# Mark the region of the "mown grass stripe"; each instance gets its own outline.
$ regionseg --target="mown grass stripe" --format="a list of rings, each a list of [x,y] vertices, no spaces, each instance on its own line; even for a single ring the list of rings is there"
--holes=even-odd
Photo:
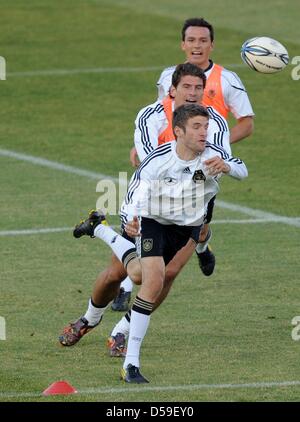
[[[294,381],[265,382],[243,383],[209,384],[174,385],[170,386],[131,386],[111,388],[106,387],[98,388],[94,388],[78,389],[78,394],[81,395],[108,394],[137,393],[156,391],[195,391],[200,390],[233,389],[250,389],[274,388],[295,387],[300,386],[300,381],[296,380]],[[0,392],[0,398],[4,399],[7,398],[11,398],[42,397],[42,393],[36,392]]]
[[[43,166],[56,170],[64,171],[65,172],[98,180],[105,179],[111,180],[115,182],[119,182],[119,179],[104,174],[78,168],[42,158],[29,155],[5,149],[0,149],[0,156],[2,156],[28,162],[32,164]],[[268,220],[268,221],[272,220],[296,227],[300,227],[300,220],[298,217],[294,218],[285,216],[280,216],[272,213],[257,209],[255,209],[219,200],[217,200],[216,205],[224,209],[228,209],[232,211],[239,212],[256,218]],[[127,180],[121,180],[120,183],[127,184]]]
[[[63,69],[52,69],[25,71],[13,72],[9,72],[5,75],[8,77],[23,77],[46,76],[61,76],[79,74],[89,74],[96,73],[94,74],[103,73],[136,73],[156,71],[162,70],[166,67],[162,65],[162,66],[131,67],[107,67],[85,68]],[[225,67],[230,68],[236,68],[245,67],[244,64],[233,63],[228,65],[225,65]]]
[[[0,231],[0,237],[11,236],[29,235],[44,234],[58,233],[63,232],[72,231],[74,227],[59,227],[55,228],[50,228],[30,229],[10,230],[6,230]],[[274,219],[236,219],[238,220],[232,219],[221,219],[212,221],[211,224],[255,224],[260,223],[264,224],[281,222],[281,219],[272,218]],[[120,226],[115,225],[111,225],[111,227],[116,229]]]

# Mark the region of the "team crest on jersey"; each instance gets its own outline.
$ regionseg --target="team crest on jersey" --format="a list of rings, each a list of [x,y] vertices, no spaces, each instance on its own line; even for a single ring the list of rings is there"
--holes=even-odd
[[[146,252],[148,252],[152,250],[153,246],[153,239],[144,239],[143,242],[142,247],[143,245],[143,250]]]
[[[206,180],[206,176],[204,174],[202,170],[196,170],[193,175],[192,180],[196,183],[201,183],[199,182],[204,181]]]
[[[216,96],[216,91],[213,89],[209,89],[208,92],[208,97],[212,99]]]
[[[174,178],[170,177],[165,177],[164,180],[165,184],[168,185],[175,185],[177,182],[178,181]]]

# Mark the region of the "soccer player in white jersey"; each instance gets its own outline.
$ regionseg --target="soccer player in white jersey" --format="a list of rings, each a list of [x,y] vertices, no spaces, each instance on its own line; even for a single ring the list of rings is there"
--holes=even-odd
[[[158,138],[163,142],[175,139],[172,126],[173,109],[183,104],[196,103],[200,103],[202,97],[206,79],[203,71],[194,65],[187,63],[178,66],[177,72],[174,75],[174,87],[173,92],[174,100],[169,97],[165,102],[160,102],[145,108],[140,112],[136,121],[136,127],[135,138],[137,143],[140,138],[141,159],[145,154],[143,145],[147,144],[148,153],[157,147]],[[84,316],[66,327],[65,332],[60,337],[61,344],[65,346],[71,346],[78,342],[82,336],[99,323],[99,308],[101,308],[103,303],[102,290],[102,283],[106,280],[107,284],[117,286],[111,289],[111,300],[117,297],[122,299],[123,293],[117,295],[117,289],[124,278],[126,273],[119,268],[116,270],[116,260],[113,258],[110,266],[98,275],[89,303],[88,308]],[[226,147],[230,156],[229,133],[226,121],[219,116],[210,107],[209,112],[215,117],[209,119],[208,136],[208,140],[212,143],[220,144]],[[186,262],[186,256],[184,255],[177,258],[167,273],[164,288],[157,306],[162,302],[167,295],[178,272],[182,265],[181,262]],[[117,331],[116,335],[112,335],[108,341],[111,356],[119,356],[122,352],[122,347],[125,347],[125,340],[124,336],[120,337]],[[204,238],[199,239],[204,241],[196,247],[200,249],[200,255],[206,257],[208,240]],[[123,325],[127,326],[131,315],[125,315],[126,320]],[[150,121],[145,120],[145,112],[149,117]],[[164,106],[167,106],[167,115],[164,111]],[[151,139],[145,136],[151,132]],[[117,325],[119,331],[123,334],[122,330]],[[189,173],[188,167],[184,170]],[[189,251],[186,252],[188,257]],[[201,253],[202,249],[205,253]],[[128,277],[126,283],[128,284]]]
[[[72,346],[78,342],[82,336],[98,324],[100,320],[99,311],[103,304],[102,285],[104,281],[111,286],[111,301],[117,296],[122,298],[122,294],[118,295],[119,284],[125,279],[126,274],[122,268],[117,267],[115,258],[112,258],[111,264],[107,269],[100,273],[96,280],[86,313],[74,323],[70,324],[65,328],[65,332],[61,334],[59,341],[65,346]],[[172,119],[173,111],[176,102],[176,107],[182,104],[201,102],[204,86],[205,88],[205,74],[197,67],[190,64],[178,65],[178,71],[174,76],[174,88],[173,93],[175,100],[170,99],[168,117]],[[228,140],[228,129],[225,121],[221,125],[218,118],[216,121],[210,118],[208,131],[209,133],[209,141],[214,144],[216,140],[222,140],[224,146],[229,145]],[[167,119],[165,113],[158,113],[158,121],[156,121],[157,131],[154,135],[152,150],[156,145],[156,140],[160,134],[164,135],[164,140],[172,140],[175,138],[172,127],[172,122]],[[165,285],[157,307],[162,302],[167,295],[178,272],[182,266],[181,262],[186,262],[186,256],[184,255],[176,258],[166,275]],[[125,339],[123,334],[120,338],[117,331],[116,335],[112,334],[108,342],[111,356],[119,356],[122,352],[122,347],[125,347]],[[207,246],[207,241],[200,239],[205,241],[198,245],[205,253]],[[125,314],[125,327],[129,321],[130,315]],[[162,104],[158,104],[161,110],[163,109]],[[190,170],[186,168],[185,170],[188,174]],[[149,124],[149,131],[153,130]],[[153,110],[150,106],[151,115]]]
[[[160,100],[141,109],[136,118],[134,140],[140,162],[153,150],[158,146],[168,141],[174,140],[174,135],[172,127],[172,117],[174,109],[185,103],[201,103],[205,87],[206,79],[203,71],[198,67],[190,63],[185,63],[177,66],[173,76],[173,81],[171,91],[173,96],[167,96],[162,100]],[[200,241],[205,243],[198,245],[196,250],[200,268],[204,275],[209,276],[213,273],[215,262],[215,258],[208,244],[212,232],[206,229],[211,221],[214,203],[214,197],[210,203],[208,209],[207,217],[201,234]],[[222,147],[231,155],[231,151],[229,138],[230,134],[226,120],[211,106],[207,108],[210,114],[208,133],[208,141]],[[132,284],[128,276],[121,285],[120,292],[112,304],[112,309],[124,311],[132,288]]]
[[[150,322],[150,315],[164,287],[166,267],[178,253],[190,243],[195,248],[204,219],[208,202],[219,190],[218,180],[224,173],[241,180],[247,176],[247,168],[241,160],[229,156],[225,150],[206,141],[209,115],[205,107],[195,104],[185,104],[175,109],[173,117],[173,127],[176,139],[157,148],[146,157],[132,177],[121,212],[131,219],[141,216],[141,260],[136,257],[134,243],[127,238],[118,234],[109,227],[103,224],[104,216],[96,212],[92,212],[87,220],[75,227],[74,236],[79,237],[86,235],[99,238],[109,245],[130,276],[135,279],[141,278],[142,284],[132,306],[128,347],[121,374],[123,381],[131,383],[145,383],[149,381],[141,375],[139,358],[141,345]],[[103,305],[101,309],[100,321],[109,301],[109,289],[105,279],[102,286]],[[185,168],[191,169],[188,173]]]

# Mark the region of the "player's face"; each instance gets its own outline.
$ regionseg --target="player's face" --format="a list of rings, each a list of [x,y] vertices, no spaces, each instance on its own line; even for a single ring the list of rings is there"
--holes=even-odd
[[[183,104],[196,103],[200,104],[202,100],[204,88],[203,87],[203,81],[201,78],[194,76],[186,75],[181,78],[179,83],[176,88],[172,86],[170,92],[175,100],[175,109]]]
[[[204,27],[191,26],[186,29],[185,36],[185,40],[181,44],[181,49],[185,52],[187,61],[196,65],[205,70],[209,65],[209,58],[211,53],[213,49],[213,43],[210,38],[210,33],[208,28]]]
[[[200,153],[204,151],[206,143],[208,127],[209,122],[207,117],[202,116],[197,116],[190,118],[187,122],[185,130],[180,133],[180,135],[185,146],[187,148],[194,153]]]

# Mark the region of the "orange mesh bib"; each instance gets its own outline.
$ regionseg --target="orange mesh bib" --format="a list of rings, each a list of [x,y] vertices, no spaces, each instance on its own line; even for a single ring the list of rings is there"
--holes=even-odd
[[[175,138],[172,127],[172,122],[173,112],[172,107],[173,99],[168,96],[163,99],[162,103],[164,110],[168,123],[168,125],[166,129],[159,135],[158,140],[158,145],[161,145],[167,142],[175,140]]]
[[[215,64],[206,82],[206,86],[204,92],[202,103],[205,106],[210,106],[217,110],[226,120],[230,109],[226,106],[223,95],[221,81],[221,74],[223,67],[219,65]]]

